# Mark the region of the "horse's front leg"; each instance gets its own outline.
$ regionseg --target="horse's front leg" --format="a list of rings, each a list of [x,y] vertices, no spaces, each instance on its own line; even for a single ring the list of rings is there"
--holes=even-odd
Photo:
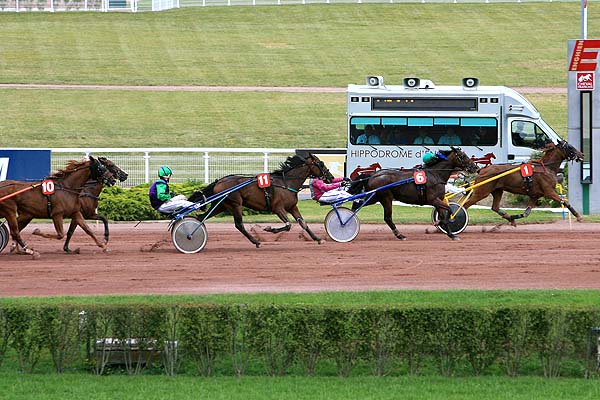
[[[384,220],[388,226],[392,231],[396,238],[400,240],[406,240],[405,236],[399,232],[396,226],[393,221],[392,212],[392,197],[388,197],[380,199],[380,203],[381,203],[384,209]]]
[[[579,222],[583,222],[583,218],[570,204],[567,200],[560,197],[556,192],[552,191],[548,193],[545,193],[545,197],[553,200],[565,206],[572,214],[576,219]]]
[[[308,226],[304,220],[297,207],[297,205],[295,205],[290,211],[291,214],[301,227],[308,233],[312,240],[316,241],[317,243],[321,244],[323,243],[323,239],[314,234],[310,228]]]
[[[261,244],[260,241],[255,238],[248,232],[247,232],[243,223],[242,213],[242,209],[241,205],[230,210],[233,214],[234,222],[235,227],[250,241],[258,248],[259,248]]]
[[[72,252],[69,248],[69,244],[73,234],[77,226],[81,227],[84,231],[89,236],[93,239],[96,245],[101,248],[106,252],[107,250],[106,242],[102,242],[99,240],[86,222],[80,210],[71,216],[71,222],[67,233],[67,237],[63,249],[67,254]]]
[[[450,220],[451,210],[449,206],[448,206],[446,202],[440,199],[435,199],[433,202],[433,206],[435,207],[437,212],[440,217],[439,226],[446,231],[447,236],[453,240],[460,240],[460,238],[453,233],[450,224]]]

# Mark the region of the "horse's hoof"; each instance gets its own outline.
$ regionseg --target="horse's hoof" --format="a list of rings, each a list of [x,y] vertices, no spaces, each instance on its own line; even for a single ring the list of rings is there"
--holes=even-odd
[[[454,241],[459,241],[461,240],[460,237],[456,236],[450,238]]]
[[[406,237],[402,235],[400,235],[396,236],[397,239],[403,241],[405,241],[407,238]]]
[[[38,228],[37,228],[31,233],[35,235],[40,235],[41,233],[40,229]]]
[[[269,226],[266,227],[262,229],[267,232],[272,232],[272,228]]]
[[[323,239],[318,239],[317,242],[320,246],[321,244],[325,243],[325,240]]]
[[[577,220],[577,222],[583,222],[583,217],[578,217]]]
[[[256,243],[255,244],[256,248],[260,248],[261,244],[260,242]]]
[[[35,260],[39,259],[41,256],[39,252],[35,251],[34,250],[31,254],[32,259]]]

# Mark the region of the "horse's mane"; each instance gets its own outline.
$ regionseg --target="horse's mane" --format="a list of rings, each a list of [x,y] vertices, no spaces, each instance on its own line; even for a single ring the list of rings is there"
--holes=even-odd
[[[298,155],[288,157],[284,162],[280,163],[280,168],[270,173],[276,175],[281,175],[304,164],[306,159]]]
[[[87,160],[81,161],[73,160],[69,160],[67,166],[64,168],[57,171],[49,176],[49,178],[61,178],[66,176],[74,172],[82,167],[88,167],[89,165],[89,161]]]

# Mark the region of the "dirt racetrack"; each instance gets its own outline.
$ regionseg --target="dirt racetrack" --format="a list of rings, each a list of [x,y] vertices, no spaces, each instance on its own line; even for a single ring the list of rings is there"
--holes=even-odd
[[[61,242],[34,236],[30,233],[37,227],[46,232],[52,232],[51,224],[33,224],[25,230],[24,239],[42,255],[38,260],[26,255],[9,254],[8,247],[0,254],[0,296],[29,296],[119,294],[195,294],[245,292],[299,292],[341,290],[428,289],[600,288],[600,225],[562,221],[551,224],[505,226],[497,232],[482,232],[482,226],[470,226],[460,236],[462,241],[451,241],[445,235],[434,233],[431,225],[404,225],[399,228],[409,239],[405,241],[397,241],[385,225],[362,224],[359,236],[351,243],[338,243],[328,239],[322,224],[310,224],[315,232],[328,240],[320,245],[309,240],[296,223],[290,232],[275,235],[261,231],[258,225],[246,224],[258,232],[263,244],[258,250],[238,232],[231,223],[207,223],[208,244],[201,253],[190,255],[180,253],[173,247],[165,222],[143,223],[136,227],[131,223],[111,223],[110,252],[104,253],[80,229],[76,232],[70,248],[80,248],[80,254],[63,254]],[[96,232],[101,233],[101,226],[93,225]],[[152,250],[153,243],[161,245]]]

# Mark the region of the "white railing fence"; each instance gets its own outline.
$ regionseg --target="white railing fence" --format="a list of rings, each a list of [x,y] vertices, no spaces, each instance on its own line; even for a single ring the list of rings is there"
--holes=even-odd
[[[51,153],[51,168],[53,172],[64,167],[70,159],[79,160],[89,155],[96,157],[104,156],[111,160],[122,169],[129,174],[129,178],[118,186],[129,187],[152,182],[157,179],[156,172],[160,166],[167,165],[173,169],[172,183],[183,183],[189,181],[209,183],[214,180],[230,174],[255,175],[259,173],[276,170],[287,157],[295,155],[295,149],[207,148],[78,148],[52,148]]]
[[[229,6],[242,5],[246,6],[311,4],[374,3],[507,3],[536,2],[551,2],[556,0],[0,0],[0,11],[13,12],[38,11],[54,12],[59,11],[124,11],[128,12],[149,11],[158,11],[183,7]],[[578,1],[576,0],[557,0],[560,1]]]

